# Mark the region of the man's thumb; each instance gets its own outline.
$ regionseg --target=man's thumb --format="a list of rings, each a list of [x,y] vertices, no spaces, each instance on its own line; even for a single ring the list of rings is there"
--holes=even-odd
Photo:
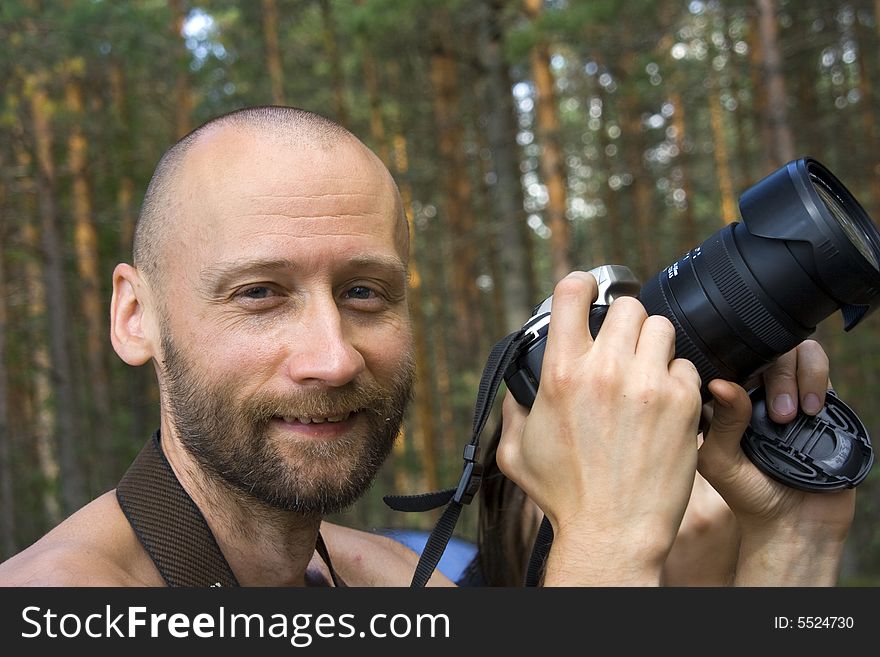
[[[740,442],[751,418],[751,402],[745,390],[740,386],[728,381],[717,379],[709,383],[708,389],[714,396],[714,405],[712,419],[703,444],[700,449],[700,458],[701,468],[708,465],[713,468],[720,466],[719,459],[723,460],[728,467],[740,459],[745,457],[740,448]]]

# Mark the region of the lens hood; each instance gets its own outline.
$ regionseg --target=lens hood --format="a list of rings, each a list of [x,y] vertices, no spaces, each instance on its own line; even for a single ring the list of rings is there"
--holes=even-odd
[[[842,183],[823,165],[814,159],[806,157],[791,162],[775,171],[745,191],[740,198],[741,219],[751,235],[790,242],[790,248],[801,266],[827,294],[837,300],[843,310],[847,331],[877,307],[880,294],[880,233],[868,214]]]

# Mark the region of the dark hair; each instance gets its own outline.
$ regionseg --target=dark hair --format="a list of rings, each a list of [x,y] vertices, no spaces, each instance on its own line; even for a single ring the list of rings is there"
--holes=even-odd
[[[459,580],[459,585],[506,586],[523,586],[537,528],[527,521],[531,516],[526,505],[528,498],[522,489],[502,473],[497,464],[496,455],[502,428],[500,421],[484,449],[483,463],[484,471],[479,493],[479,511],[477,535],[477,552]]]

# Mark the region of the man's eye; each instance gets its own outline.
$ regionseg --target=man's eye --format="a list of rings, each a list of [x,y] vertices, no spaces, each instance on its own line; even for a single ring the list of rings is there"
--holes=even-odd
[[[273,293],[269,287],[265,286],[254,286],[243,289],[240,293],[239,296],[249,299],[253,299],[256,300],[269,298]]]
[[[346,294],[349,298],[360,299],[369,299],[375,297],[375,292],[371,288],[364,286],[354,286],[348,290]]]

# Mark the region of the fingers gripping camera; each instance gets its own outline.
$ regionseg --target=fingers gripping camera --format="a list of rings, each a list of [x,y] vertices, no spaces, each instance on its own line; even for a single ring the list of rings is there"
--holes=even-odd
[[[553,299],[552,295],[534,308],[531,318],[523,326],[524,336],[519,356],[512,363],[504,376],[508,388],[519,404],[530,408],[534,402],[540,378],[548,328],[550,320]],[[602,265],[588,271],[596,279],[598,286],[598,296],[591,309],[588,321],[592,336],[596,336],[611,302],[619,296],[638,296],[640,289],[640,282],[628,267],[620,265]]]

